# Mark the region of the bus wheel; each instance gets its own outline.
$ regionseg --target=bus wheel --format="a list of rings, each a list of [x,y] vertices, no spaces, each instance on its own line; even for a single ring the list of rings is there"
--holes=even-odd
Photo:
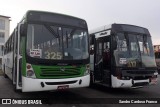
[[[20,89],[16,89],[16,85],[17,84],[13,85],[15,93],[16,92],[17,93],[21,93],[21,90]]]
[[[8,77],[5,73],[4,76],[5,78],[9,78]]]
[[[5,72],[5,64],[4,66],[4,78],[8,78],[8,77]]]

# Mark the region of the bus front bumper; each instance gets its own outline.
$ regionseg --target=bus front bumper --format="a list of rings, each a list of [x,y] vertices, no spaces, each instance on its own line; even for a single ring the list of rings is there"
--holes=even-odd
[[[148,85],[153,85],[157,84],[157,78],[154,78],[154,81],[151,81],[151,79],[139,80],[135,80],[131,79],[127,80],[121,80],[116,77],[112,75],[111,77],[112,81],[112,87],[115,88],[133,88],[140,87]]]
[[[73,78],[61,79],[38,79],[28,78],[23,76],[22,79],[22,92],[27,92],[42,91],[49,91],[63,89],[73,88],[84,87],[88,87],[90,82],[90,75],[87,75],[85,76]]]

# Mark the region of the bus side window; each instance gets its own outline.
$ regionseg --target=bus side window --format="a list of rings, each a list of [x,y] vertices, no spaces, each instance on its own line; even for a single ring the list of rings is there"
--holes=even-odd
[[[97,41],[97,45],[96,54],[97,58],[96,56],[96,63],[97,63],[101,60],[102,56],[102,42],[101,41]]]
[[[20,37],[20,43],[19,50],[19,54],[22,55],[23,45],[22,37]]]
[[[16,41],[15,44],[15,53],[17,54],[18,41],[18,32],[16,30],[15,41]]]

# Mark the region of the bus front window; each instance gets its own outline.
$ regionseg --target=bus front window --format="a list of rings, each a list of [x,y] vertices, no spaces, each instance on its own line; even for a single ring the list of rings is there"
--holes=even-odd
[[[67,33],[63,36],[64,52],[64,60],[66,57],[66,60],[68,56],[70,56],[74,59],[85,59],[89,57],[88,50],[88,46],[87,42],[88,44],[87,32],[86,32],[82,30],[74,30],[70,32],[70,30],[64,28],[63,32],[65,33],[65,32]]]
[[[160,52],[155,52],[155,57],[156,59],[160,59]]]
[[[65,28],[57,26],[38,25],[36,24],[30,24],[28,25],[27,36],[27,54],[31,57],[43,59],[63,60],[76,60],[85,59],[89,57],[88,50],[88,41],[87,32],[84,30],[75,29],[69,28]]]
[[[128,33],[117,33],[116,38],[117,44],[117,48],[114,52],[116,61],[116,64],[119,66],[138,67],[142,66],[153,67],[155,66],[154,60],[154,56],[152,44],[151,39],[149,36],[145,35],[136,34]]]

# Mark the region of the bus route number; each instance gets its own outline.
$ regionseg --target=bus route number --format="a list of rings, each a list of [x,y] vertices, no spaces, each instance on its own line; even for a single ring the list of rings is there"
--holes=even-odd
[[[61,52],[52,52],[46,51],[48,52],[45,52],[46,57],[44,58],[47,59],[62,59],[62,55]]]
[[[136,65],[136,61],[132,61],[128,63],[128,67],[136,67],[137,63]]]

